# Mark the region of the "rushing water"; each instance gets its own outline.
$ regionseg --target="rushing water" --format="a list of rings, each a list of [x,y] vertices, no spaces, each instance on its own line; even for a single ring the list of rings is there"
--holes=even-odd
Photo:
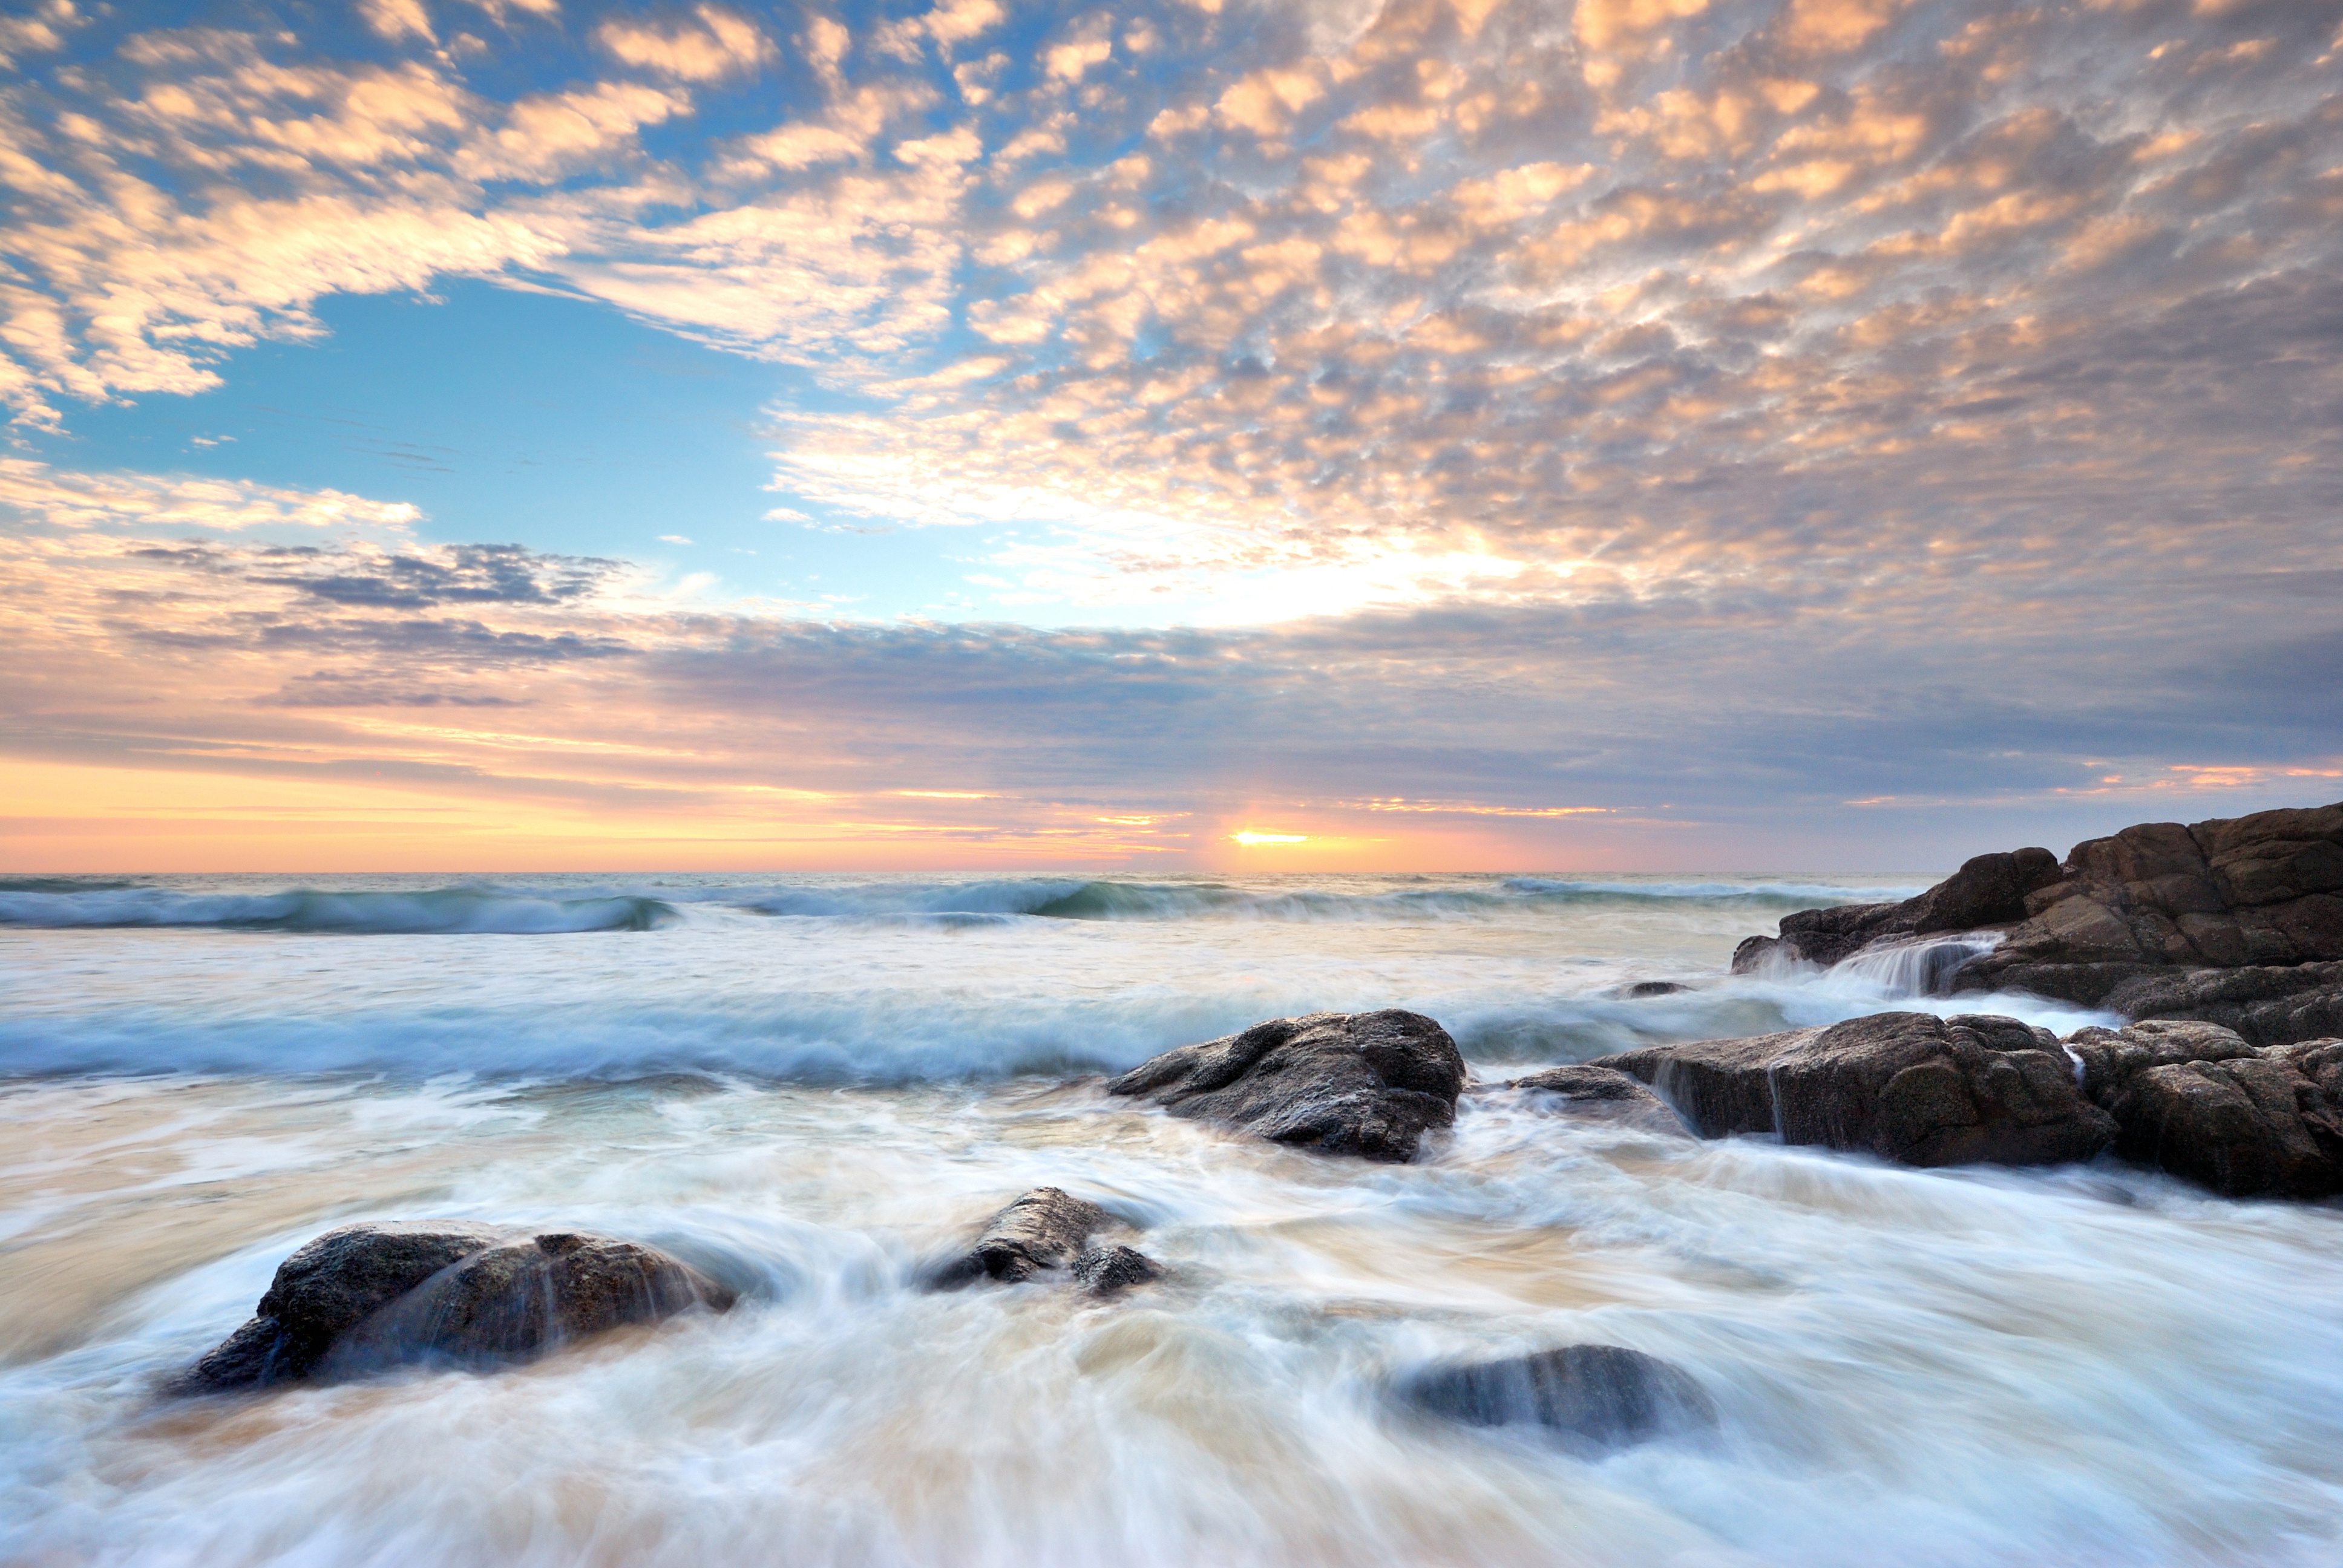
[[[1926,964],[1726,979],[1731,947],[1794,907],[1911,891],[1881,884],[1500,878],[1309,878],[1154,884],[813,878],[575,879],[460,886],[392,878],[309,886],[226,878],[0,882],[0,1559],[13,1563],[1255,1564],[2333,1564],[2343,1556],[2343,1237],[2334,1207],[2219,1201],[2114,1161],[2052,1171],[1914,1171],[1750,1138],[1702,1145],[1564,1117],[1503,1093],[1467,1094],[1454,1132],[1402,1168],[1285,1152],[1107,1100],[1095,1074],[1284,1012],[1400,1005],[1441,1018],[1485,1081],[1644,1041],[1752,1032],[1897,1006],[2011,1011],[2064,1030],[2102,1018],[2023,1001],[1898,998]],[[155,1385],[241,1321],[287,1251],[336,1222],[446,1216],[609,1231],[664,1244],[742,1289],[739,1310],[616,1334],[495,1374],[437,1371],[234,1401],[166,1402]],[[1632,1345],[1685,1367],[1717,1402],[1719,1427],[1591,1459],[1521,1432],[1447,1428],[1393,1405],[1389,1380],[1433,1360],[1588,1341]],[[1139,1219],[1169,1279],[1110,1305],[1041,1286],[921,1293],[916,1271],[1011,1196],[1048,1181]],[[1636,1000],[1644,980],[1694,989]]]

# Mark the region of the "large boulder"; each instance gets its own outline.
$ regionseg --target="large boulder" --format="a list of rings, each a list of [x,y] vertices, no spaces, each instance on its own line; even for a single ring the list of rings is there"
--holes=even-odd
[[[1497,1091],[1523,1092],[1534,1103],[1549,1104],[1572,1116],[1651,1133],[1681,1138],[1688,1134],[1684,1122],[1657,1094],[1636,1078],[1613,1068],[1578,1064],[1550,1069],[1506,1082]]]
[[[1693,1378],[1666,1362],[1624,1347],[1584,1343],[1519,1357],[1431,1368],[1399,1382],[1396,1392],[1404,1402],[1431,1413],[1473,1425],[1535,1424],[1599,1446],[1614,1446],[1716,1424],[1716,1408]]]
[[[1289,1146],[1399,1162],[1413,1158],[1426,1130],[1451,1126],[1467,1070],[1453,1040],[1433,1020],[1416,1013],[1390,1010],[1357,1014],[1325,1013],[1262,1022],[1238,1034],[1164,1052],[1109,1083],[1109,1093],[1147,1098],[1177,1116],[1208,1121]]]
[[[2067,1049],[2077,1063],[2086,1091],[2118,1122],[2117,1152],[2234,1197],[2266,1194],[2312,1199],[2343,1191],[2343,1039],[2256,1049],[2230,1030],[2201,1021],[2159,1020],[2140,1021],[2119,1030],[2088,1028],[2068,1038]]]
[[[970,1249],[933,1272],[930,1283],[938,1288],[951,1288],[982,1280],[1015,1284],[1071,1269],[1075,1281],[1094,1294],[1110,1294],[1156,1277],[1160,1271],[1151,1260],[1125,1244],[1091,1245],[1095,1234],[1122,1224],[1102,1207],[1053,1187],[1041,1187],[1019,1197],[993,1216]]]
[[[474,1365],[534,1355],[564,1342],[625,1324],[651,1322],[694,1307],[729,1311],[734,1292],[674,1257],[639,1243],[578,1232],[528,1233],[459,1222],[382,1222],[345,1227],[307,1242],[282,1263],[251,1319],[178,1380],[182,1392],[210,1392],[360,1374],[407,1361],[431,1360]]]
[[[1647,1047],[1600,1060],[1592,1065],[1615,1069],[1649,1083],[1704,1137],[1773,1132],[1788,1143],[1873,1153],[1901,1163],[1928,1167],[1979,1162],[2028,1165],[2088,1159],[2110,1143],[2117,1129],[2109,1114],[2084,1097],[2056,1037],[2006,1017],[1975,1015],[1945,1020],[1923,1013],[1889,1011],[1836,1024],[1751,1038]]]

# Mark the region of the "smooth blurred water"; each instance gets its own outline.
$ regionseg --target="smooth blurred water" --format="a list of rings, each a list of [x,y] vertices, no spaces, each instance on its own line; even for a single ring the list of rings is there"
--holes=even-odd
[[[1734,942],[1820,899],[1901,896],[1912,884],[1474,878],[1297,878],[1212,883],[692,877],[479,883],[360,878],[302,890],[246,878],[0,885],[0,1561],[34,1563],[2329,1564],[2343,1558],[2343,1233],[2334,1207],[2223,1201],[2109,1161],[2066,1171],[1919,1172],[1749,1139],[1702,1145],[1569,1119],[1505,1093],[1468,1093],[1455,1131],[1403,1168],[1292,1154],[1109,1101],[1093,1075],[1272,1015],[1330,1008],[1412,1006],[1447,1023],[1484,1081],[1646,1040],[1745,1033],[1899,1006],[2011,1010],[2064,1030],[2100,1017],[2021,1002],[1897,999],[1895,971],[1725,978]],[[233,1402],[167,1402],[154,1384],[241,1322],[287,1251],[336,1222],[449,1216],[610,1231],[669,1245],[745,1291],[735,1312],[617,1334],[493,1376],[445,1372]],[[1633,1345],[1684,1365],[1718,1402],[1719,1429],[1588,1460],[1521,1432],[1447,1429],[1393,1407],[1388,1380],[1430,1360],[1589,1341]],[[1050,1181],[1136,1218],[1170,1278],[1111,1305],[1041,1286],[923,1294],[913,1272],[1012,1195]],[[1623,989],[1655,979],[1695,989],[1637,1000]]]

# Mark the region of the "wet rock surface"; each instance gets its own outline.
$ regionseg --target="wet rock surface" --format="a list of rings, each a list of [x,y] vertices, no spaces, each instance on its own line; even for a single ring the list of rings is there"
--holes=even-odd
[[[2120,1125],[2117,1151],[2231,1197],[2266,1195],[2315,1198],[2343,1191],[2343,1039],[2256,1048],[2228,1029],[2199,1021],[2147,1020],[2118,1030],[2080,1030],[2067,1040],[2088,1092]]]
[[[937,1274],[936,1284],[953,1285],[985,1278],[1003,1282],[1021,1282],[1047,1271],[1064,1269],[1081,1253],[1091,1236],[1118,1223],[1102,1207],[1053,1187],[1041,1187],[1017,1198],[994,1215],[970,1250]]]
[[[1688,1129],[1668,1104],[1638,1079],[1617,1069],[1580,1064],[1559,1067],[1514,1080],[1502,1086],[1504,1091],[1529,1091],[1553,1102],[1568,1114],[1613,1122],[1644,1131],[1676,1137],[1688,1136]]]
[[[175,1383],[178,1392],[199,1392],[357,1375],[403,1362],[435,1360],[474,1365],[528,1357],[568,1341],[622,1325],[654,1322],[697,1306],[729,1311],[734,1292],[675,1258],[639,1243],[576,1232],[526,1233],[465,1223],[388,1222],[340,1228],[306,1243],[281,1264],[252,1318]]]
[[[1401,1380],[1395,1391],[1403,1402],[1431,1414],[1477,1426],[1534,1424],[1596,1446],[1613,1447],[1716,1424],[1715,1403],[1689,1375],[1664,1361],[1624,1347],[1586,1344],[1565,1347],[1520,1357],[1435,1367]]]
[[[1075,1280],[1092,1295],[1108,1296],[1159,1278],[1161,1271],[1152,1260],[1126,1244],[1089,1247],[1075,1259],[1072,1271]]]
[[[1270,1020],[1234,1035],[1165,1052],[1108,1083],[1109,1093],[1146,1098],[1177,1116],[1207,1121],[1289,1146],[1394,1162],[1413,1158],[1425,1131],[1453,1126],[1455,1101],[1466,1080],[1465,1065],[1452,1038],[1433,1020],[1413,1012],[1391,1010],[1356,1014],[1328,1013]]]
[[[2027,1165],[2089,1159],[2114,1140],[2113,1117],[2081,1093],[2070,1061],[2053,1035],[2005,1017],[1976,1015],[1945,1020],[1921,1013],[1887,1011],[1830,1026],[1750,1038],[1649,1047],[1598,1060],[1590,1066],[1617,1070],[1650,1084],[1695,1131],[1705,1137],[1776,1131],[1787,1143],[1869,1152],[1906,1164],[1930,1167],[1980,1162]]]

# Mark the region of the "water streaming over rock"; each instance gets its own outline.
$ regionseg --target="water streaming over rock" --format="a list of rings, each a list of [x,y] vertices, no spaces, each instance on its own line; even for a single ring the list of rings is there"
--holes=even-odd
[[[1096,1074],[1279,1013],[1398,1005],[1441,1018],[1485,1082],[1633,1044],[1818,1023],[1887,1006],[2007,1010],[2066,1031],[2098,1016],[2016,999],[1898,997],[1917,969],[1726,978],[1734,941],[1818,897],[1897,897],[1910,887],[1643,879],[1330,878],[1130,882],[925,879],[545,879],[464,885],[381,878],[298,889],[249,879],[156,879],[0,889],[0,1562],[164,1563],[849,1563],[2328,1564],[2343,1551],[2343,1229],[2332,1206],[2227,1202],[2127,1166],[1920,1172],[1748,1138],[1705,1144],[1556,1112],[1541,1096],[1473,1095],[1417,1163],[1383,1167],[1261,1146],[1103,1094]],[[590,1231],[662,1246],[742,1295],[733,1312],[619,1331],[508,1371],[424,1370],[236,1400],[170,1402],[156,1385],[240,1322],[293,1247],[338,1222],[401,1216]],[[1715,1406],[1716,1423],[1605,1452],[1436,1419],[1393,1393],[1424,1367],[1583,1342],[1624,1345],[1680,1367]],[[924,1291],[921,1273],[1016,1194],[1051,1184],[1128,1218],[1164,1277],[1107,1302],[1051,1284]],[[666,911],[639,920],[556,914],[616,906]],[[74,918],[131,908],[180,919]]]

